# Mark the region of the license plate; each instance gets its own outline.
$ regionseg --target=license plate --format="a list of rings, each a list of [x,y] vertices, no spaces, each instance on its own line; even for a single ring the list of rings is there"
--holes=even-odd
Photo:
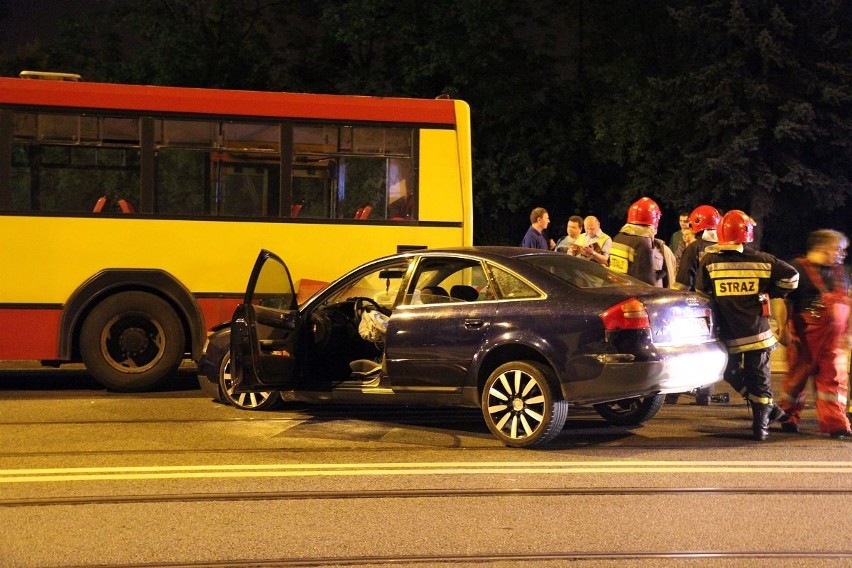
[[[682,317],[674,319],[671,323],[671,335],[673,339],[688,338],[701,338],[709,336],[709,329],[706,317]]]

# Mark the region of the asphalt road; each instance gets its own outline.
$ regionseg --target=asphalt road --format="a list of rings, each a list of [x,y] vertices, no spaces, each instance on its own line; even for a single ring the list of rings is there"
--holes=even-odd
[[[81,370],[54,371],[21,370],[0,372],[0,555],[2,567],[59,566],[530,566],[773,566],[852,566],[852,443],[819,436],[813,408],[808,408],[801,435],[784,434],[775,426],[768,443],[752,442],[747,408],[733,395],[730,403],[699,407],[685,396],[639,428],[610,428],[590,409],[573,409],[563,433],[544,450],[520,450],[503,447],[489,434],[476,410],[292,405],[271,412],[247,412],[214,403],[199,390],[193,372],[182,372],[167,391],[121,395],[104,391]]]

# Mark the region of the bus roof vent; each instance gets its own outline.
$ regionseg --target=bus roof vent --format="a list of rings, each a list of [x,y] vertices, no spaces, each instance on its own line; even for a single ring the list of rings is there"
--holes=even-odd
[[[31,71],[26,70],[19,73],[20,78],[31,79],[54,80],[63,81],[72,81],[77,82],[83,80],[79,74],[55,72]]]

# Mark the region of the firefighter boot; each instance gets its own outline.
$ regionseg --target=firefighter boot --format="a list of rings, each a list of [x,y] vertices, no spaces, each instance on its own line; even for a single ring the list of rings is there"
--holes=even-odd
[[[777,421],[781,423],[786,423],[789,419],[789,417],[784,411],[777,403],[773,402],[771,405],[771,408],[769,418],[770,423]]]
[[[773,408],[772,404],[752,403],[753,421],[752,427],[753,431],[753,439],[757,441],[765,441],[769,435],[769,429],[770,415]]]

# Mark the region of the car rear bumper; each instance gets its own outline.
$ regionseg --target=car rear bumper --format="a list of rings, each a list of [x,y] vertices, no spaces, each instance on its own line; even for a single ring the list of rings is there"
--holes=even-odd
[[[589,404],[660,393],[684,392],[720,381],[727,363],[727,352],[720,342],[710,342],[699,346],[691,345],[687,347],[662,347],[657,349],[658,357],[651,361],[629,361],[630,356],[616,355],[586,356],[595,359],[597,374],[592,377],[586,376],[581,380],[563,382],[562,389],[565,400],[574,403]]]

